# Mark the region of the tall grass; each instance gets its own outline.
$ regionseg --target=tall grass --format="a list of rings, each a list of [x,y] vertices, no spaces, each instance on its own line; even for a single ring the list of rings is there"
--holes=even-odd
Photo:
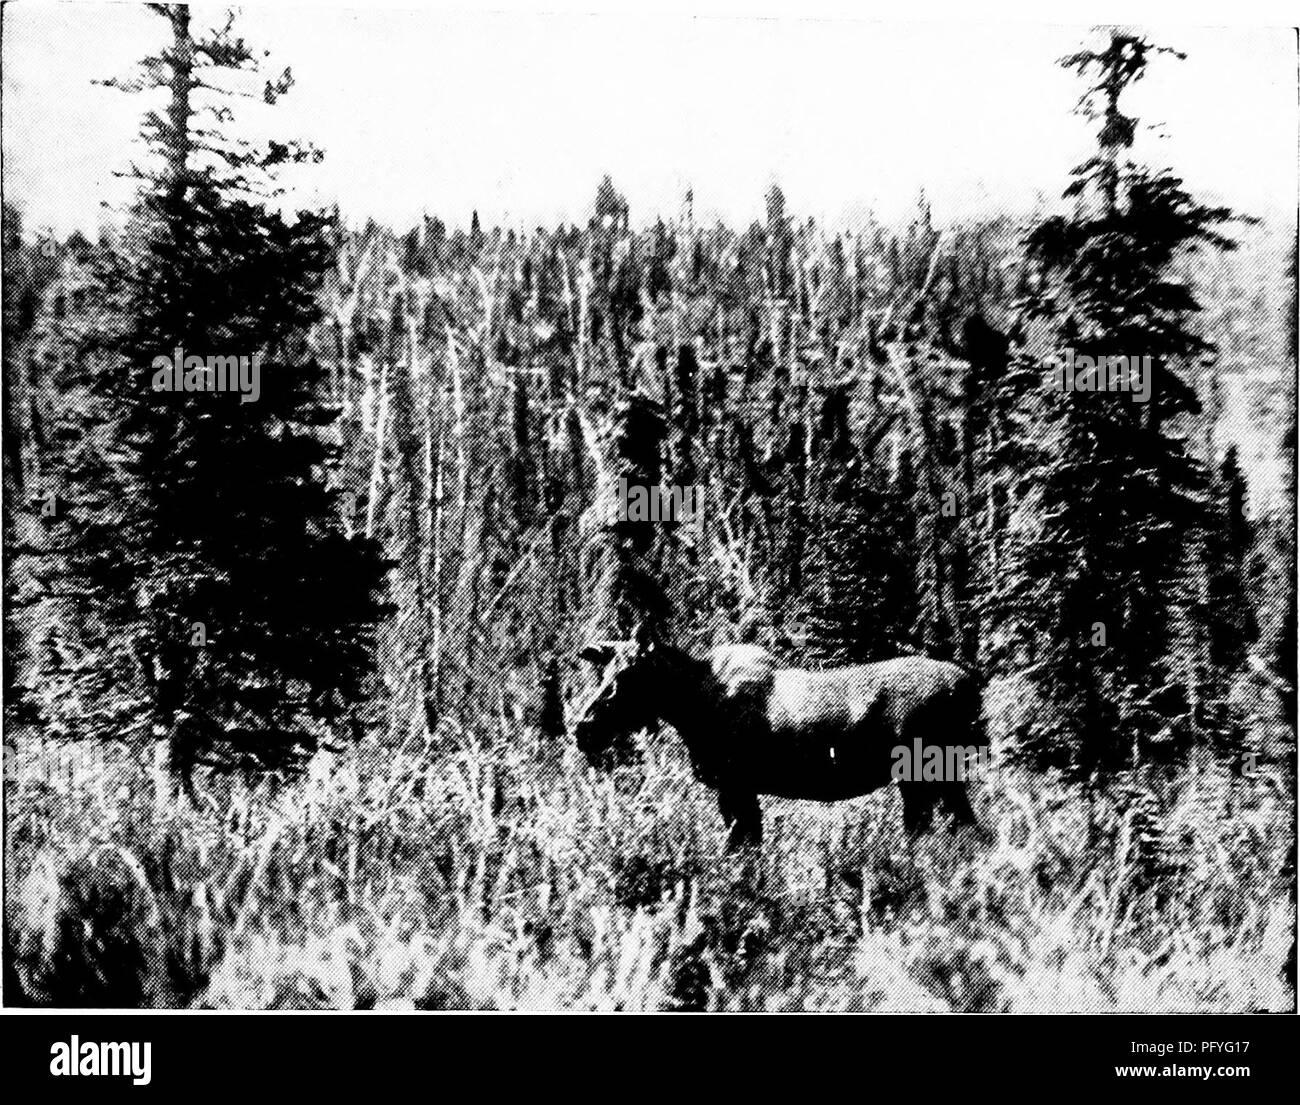
[[[650,741],[643,766],[597,777],[565,745],[548,743],[532,729],[498,734],[494,745],[450,728],[425,745],[361,749],[320,764],[309,778],[291,784],[207,779],[198,806],[177,797],[151,765],[119,749],[66,770],[30,753],[9,776],[6,866],[6,1001],[68,1005],[176,1005],[212,1008],[738,1009],[908,1011],[1230,1011],[1291,1009],[1295,994],[1283,975],[1293,921],[1292,809],[1273,776],[1234,781],[1213,768],[1152,785],[1133,778],[1087,811],[1078,795],[1049,779],[1002,771],[985,782],[979,803],[994,840],[942,828],[913,843],[901,833],[897,798],[891,791],[836,806],[770,801],[762,854],[726,857],[716,807],[667,736]]]

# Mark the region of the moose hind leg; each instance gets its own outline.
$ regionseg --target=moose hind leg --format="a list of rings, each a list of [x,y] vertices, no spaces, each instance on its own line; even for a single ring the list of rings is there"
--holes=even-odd
[[[733,852],[748,847],[757,847],[761,844],[762,830],[762,819],[761,808],[757,795],[751,792],[722,790],[718,795],[720,811],[728,833],[726,850]]]
[[[925,829],[931,824],[934,807],[940,801],[939,784],[912,781],[899,783],[899,788],[903,809],[903,824],[905,832],[909,835],[914,835]]]
[[[903,820],[905,830],[910,834],[915,834],[929,827],[936,811],[951,815],[956,826],[974,825],[978,823],[969,800],[966,783],[952,782],[904,782],[899,784],[903,802]]]
[[[950,784],[951,790],[943,801],[943,807],[953,818],[955,827],[974,832],[976,839],[990,845],[996,838],[994,834],[975,812],[970,801],[971,789],[969,783]]]
[[[967,783],[948,783],[941,786],[940,804],[945,813],[950,814],[957,825],[971,825],[976,823],[977,819],[970,803]]]

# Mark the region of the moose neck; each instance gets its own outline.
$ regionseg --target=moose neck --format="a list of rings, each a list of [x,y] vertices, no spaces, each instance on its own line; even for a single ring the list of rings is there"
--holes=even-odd
[[[664,677],[664,691],[657,717],[675,728],[692,752],[723,724],[724,699],[709,661],[695,659],[684,651],[672,646],[662,646],[660,663]]]

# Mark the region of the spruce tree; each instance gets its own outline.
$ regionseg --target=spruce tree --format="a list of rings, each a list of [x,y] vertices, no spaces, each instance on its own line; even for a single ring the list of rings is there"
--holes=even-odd
[[[1199,205],[1170,172],[1145,169],[1128,158],[1139,124],[1120,108],[1123,93],[1142,76],[1154,54],[1182,55],[1117,30],[1104,46],[1062,59],[1088,83],[1077,110],[1097,126],[1096,152],[1074,170],[1065,197],[1076,202],[1072,213],[1048,217],[1033,229],[1026,244],[1037,280],[1024,305],[1020,332],[1039,335],[1018,349],[1020,362],[1039,359],[1049,431],[1042,461],[1031,474],[1039,508],[1011,587],[1012,606],[1036,636],[1038,648],[1032,673],[1053,707],[1043,735],[1043,755],[1083,780],[1119,766],[1173,755],[1191,730],[1190,703],[1171,644],[1176,620],[1187,616],[1185,550],[1204,519],[1207,479],[1203,466],[1186,446],[1184,422],[1199,406],[1186,374],[1192,361],[1212,348],[1191,326],[1199,304],[1172,272],[1181,251],[1204,245],[1232,248],[1218,229],[1233,216],[1227,209]],[[1090,357],[1150,357],[1150,398],[1138,403],[1131,391],[1059,390],[1044,352],[1063,357],[1069,352]]]
[[[91,728],[91,735],[120,739],[139,731],[169,742],[173,768],[188,782],[194,766],[299,769],[320,743],[351,723],[372,671],[383,566],[375,545],[345,536],[331,472],[336,458],[323,433],[336,415],[318,398],[323,374],[305,345],[305,330],[318,318],[317,293],[331,259],[328,215],[302,211],[285,218],[270,209],[277,165],[315,159],[314,150],[275,141],[260,149],[227,133],[234,98],[273,102],[293,83],[289,70],[269,81],[258,74],[256,56],[230,23],[197,35],[185,5],[149,5],[168,25],[169,45],[141,62],[138,75],[104,82],[129,92],[164,91],[168,107],[146,115],[142,133],[150,159],[133,173],[141,182],[121,295],[125,314],[112,344],[118,363],[93,383],[109,422],[70,472],[71,574],[84,595],[80,616],[112,659],[95,667],[101,698],[120,707]],[[245,388],[213,391],[215,372],[190,358],[245,357]],[[163,390],[170,374],[159,365],[180,358],[184,390]]]
[[[1248,648],[1258,635],[1258,627],[1248,580],[1248,562],[1252,545],[1251,524],[1247,515],[1248,493],[1235,446],[1229,448],[1215,475],[1210,502],[1211,508],[1206,541],[1206,558],[1209,571],[1206,619],[1209,631],[1209,660],[1215,668],[1227,674],[1237,671],[1245,662]]]

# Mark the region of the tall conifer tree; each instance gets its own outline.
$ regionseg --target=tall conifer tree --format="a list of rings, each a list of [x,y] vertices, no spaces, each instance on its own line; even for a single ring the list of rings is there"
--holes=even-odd
[[[1132,391],[1056,390],[1050,364],[1042,362],[1050,436],[1032,481],[1038,492],[1038,516],[1011,588],[1016,608],[1035,633],[1040,647],[1032,671],[1054,707],[1040,751],[1083,780],[1108,769],[1173,754],[1192,727],[1187,690],[1171,647],[1175,622],[1186,615],[1185,549],[1205,517],[1207,473],[1186,445],[1186,419],[1199,409],[1188,375],[1192,360],[1212,350],[1191,326],[1199,304],[1174,274],[1173,263],[1182,251],[1202,245],[1232,248],[1218,229],[1233,216],[1227,209],[1199,205],[1170,172],[1144,169],[1129,159],[1139,121],[1121,110],[1121,99],[1156,54],[1182,55],[1116,30],[1101,47],[1062,59],[1088,83],[1077,110],[1097,126],[1096,152],[1074,170],[1065,196],[1075,202],[1073,213],[1046,218],[1033,229],[1027,244],[1038,279],[1024,306],[1023,331],[1039,333],[1038,347],[1022,346],[1020,356],[1150,357],[1149,401],[1136,402]]]
[[[125,315],[113,342],[118,362],[93,387],[109,421],[71,473],[69,524],[72,574],[85,595],[80,612],[108,659],[94,666],[111,701],[130,709],[130,716],[103,717],[89,734],[119,739],[139,732],[169,741],[173,767],[188,781],[195,764],[295,770],[326,739],[348,723],[371,675],[383,566],[373,544],[345,536],[330,473],[336,458],[323,433],[336,415],[317,397],[323,374],[306,349],[305,330],[318,316],[317,291],[330,259],[329,218],[309,211],[283,216],[270,209],[276,166],[316,159],[313,150],[273,140],[262,148],[229,135],[230,103],[239,97],[271,104],[293,84],[289,70],[269,81],[258,74],[256,55],[229,23],[207,34],[195,34],[187,6],[149,5],[166,23],[170,42],[129,77],[104,82],[128,92],[163,91],[168,106],[146,115],[142,134],[150,159],[133,174],[141,181],[121,296]],[[210,357],[246,358],[241,390],[216,390]],[[182,361],[183,390],[165,390],[161,359]]]

